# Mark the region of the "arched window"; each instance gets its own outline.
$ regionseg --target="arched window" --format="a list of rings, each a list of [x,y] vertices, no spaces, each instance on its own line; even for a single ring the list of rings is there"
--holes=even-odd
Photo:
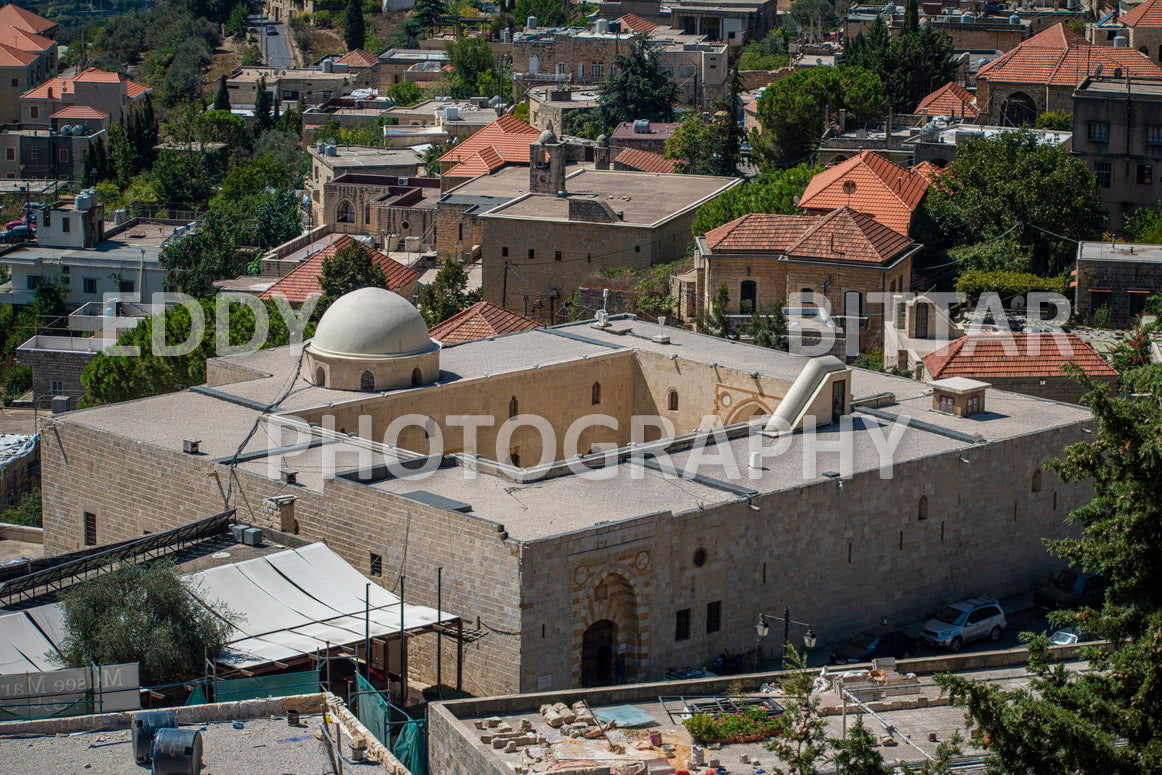
[[[917,515],[918,521],[926,520],[928,517],[928,500],[926,495],[920,497],[918,505]]]
[[[591,389],[591,405],[599,405],[601,402],[601,386],[599,382],[594,382]]]
[[[509,418],[515,418],[519,413],[519,407],[518,402],[515,396],[510,399],[509,406],[509,412],[508,414]]]
[[[679,397],[677,391],[673,389],[670,389],[668,397],[668,407],[670,411],[677,411],[679,407]]]
[[[520,458],[519,453],[515,452],[511,452],[509,456],[508,463],[513,466],[520,467]]]
[[[411,378],[411,382],[412,386],[419,386],[423,383],[423,379],[422,372],[420,368],[415,368],[412,373]]]
[[[316,370],[315,377],[315,384],[318,386],[325,386],[325,372],[323,367],[319,366]]]
[[[375,382],[374,377],[370,371],[365,371],[361,374],[360,381],[360,390],[367,392],[373,391],[375,388]]]
[[[336,217],[336,221],[343,223],[355,223],[355,212],[350,200],[341,200],[337,206]]]
[[[1031,491],[1034,493],[1040,492],[1042,488],[1042,471],[1039,469],[1032,474]]]

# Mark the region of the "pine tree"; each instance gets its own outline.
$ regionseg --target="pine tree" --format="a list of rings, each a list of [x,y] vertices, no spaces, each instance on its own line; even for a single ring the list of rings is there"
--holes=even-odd
[[[324,260],[319,281],[323,294],[314,312],[315,317],[320,315],[340,296],[365,287],[387,288],[387,279],[382,269],[373,262],[371,254],[362,244],[353,241],[337,250],[333,256]]]
[[[732,69],[726,96],[714,108],[723,114],[715,123],[713,130],[713,174],[724,176],[738,176],[738,165],[744,133],[740,115],[742,86],[737,64]]]
[[[272,117],[273,97],[266,87],[265,77],[260,76],[257,82],[254,109],[254,125],[255,135],[258,136],[272,125],[273,121]]]
[[[919,31],[919,12],[917,0],[907,0],[905,8],[905,12],[901,30],[901,35],[907,35],[915,33]]]
[[[363,47],[365,41],[366,31],[361,0],[348,0],[346,7],[344,31],[344,39],[348,50],[352,51]]]
[[[218,110],[229,111],[231,108],[227,86],[227,78],[224,73],[220,76],[213,106],[213,110]]]
[[[660,58],[657,46],[641,35],[636,35],[629,41],[627,53],[616,55],[611,73],[597,87],[603,120],[611,126],[638,119],[654,121],[671,121],[674,114],[673,106],[679,95],[679,89],[673,78],[673,73]]]

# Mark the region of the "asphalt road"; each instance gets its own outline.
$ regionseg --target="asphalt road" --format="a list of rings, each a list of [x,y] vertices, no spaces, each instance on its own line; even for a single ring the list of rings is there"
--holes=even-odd
[[[287,26],[281,22],[274,25],[278,32],[278,35],[266,35],[265,24],[259,26],[260,45],[267,65],[277,68],[293,68],[295,64],[293,55],[291,51]]]

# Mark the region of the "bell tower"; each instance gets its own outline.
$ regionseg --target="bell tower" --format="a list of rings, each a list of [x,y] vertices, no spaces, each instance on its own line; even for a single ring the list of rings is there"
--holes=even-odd
[[[565,188],[566,146],[557,138],[550,124],[540,136],[537,142],[530,145],[530,191],[537,193],[564,194]]]

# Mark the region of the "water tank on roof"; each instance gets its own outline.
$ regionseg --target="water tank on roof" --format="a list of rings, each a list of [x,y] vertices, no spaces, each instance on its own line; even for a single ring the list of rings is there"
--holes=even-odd
[[[324,148],[324,155],[327,156],[333,157],[337,156],[337,146],[333,144],[327,144]]]
[[[1120,35],[1113,37],[1113,47],[1122,48],[1127,48],[1127,37]]]
[[[443,107],[444,121],[455,121],[460,119],[458,106],[454,105],[445,105]]]
[[[537,27],[537,17],[533,16],[529,16],[526,20],[526,30],[535,30]]]
[[[960,15],[960,22],[963,24],[967,24],[972,22],[972,15],[968,13],[964,13]]]
[[[608,26],[609,32],[616,34],[620,34],[622,31],[622,26],[621,22],[617,21],[609,21]]]
[[[168,710],[143,712],[134,714],[131,730],[131,738],[134,757],[137,764],[148,764],[152,757],[152,748],[157,732],[163,729],[178,727],[175,711]]]
[[[633,133],[646,134],[650,132],[650,122],[646,119],[638,119],[633,121]]]
[[[158,730],[154,738],[152,752],[153,763],[152,768],[153,775],[198,775],[202,768],[202,733],[196,729],[182,729],[164,728]]]
[[[602,18],[597,18],[595,25],[595,29],[598,34],[605,34],[609,32],[609,20]]]
[[[501,43],[511,43],[511,32],[508,28],[501,31]]]
[[[73,134],[79,136],[84,135],[85,131],[85,127],[82,125],[73,125]]]
[[[1021,19],[1019,15],[1013,13],[1009,20],[1011,25],[1021,25]]]

